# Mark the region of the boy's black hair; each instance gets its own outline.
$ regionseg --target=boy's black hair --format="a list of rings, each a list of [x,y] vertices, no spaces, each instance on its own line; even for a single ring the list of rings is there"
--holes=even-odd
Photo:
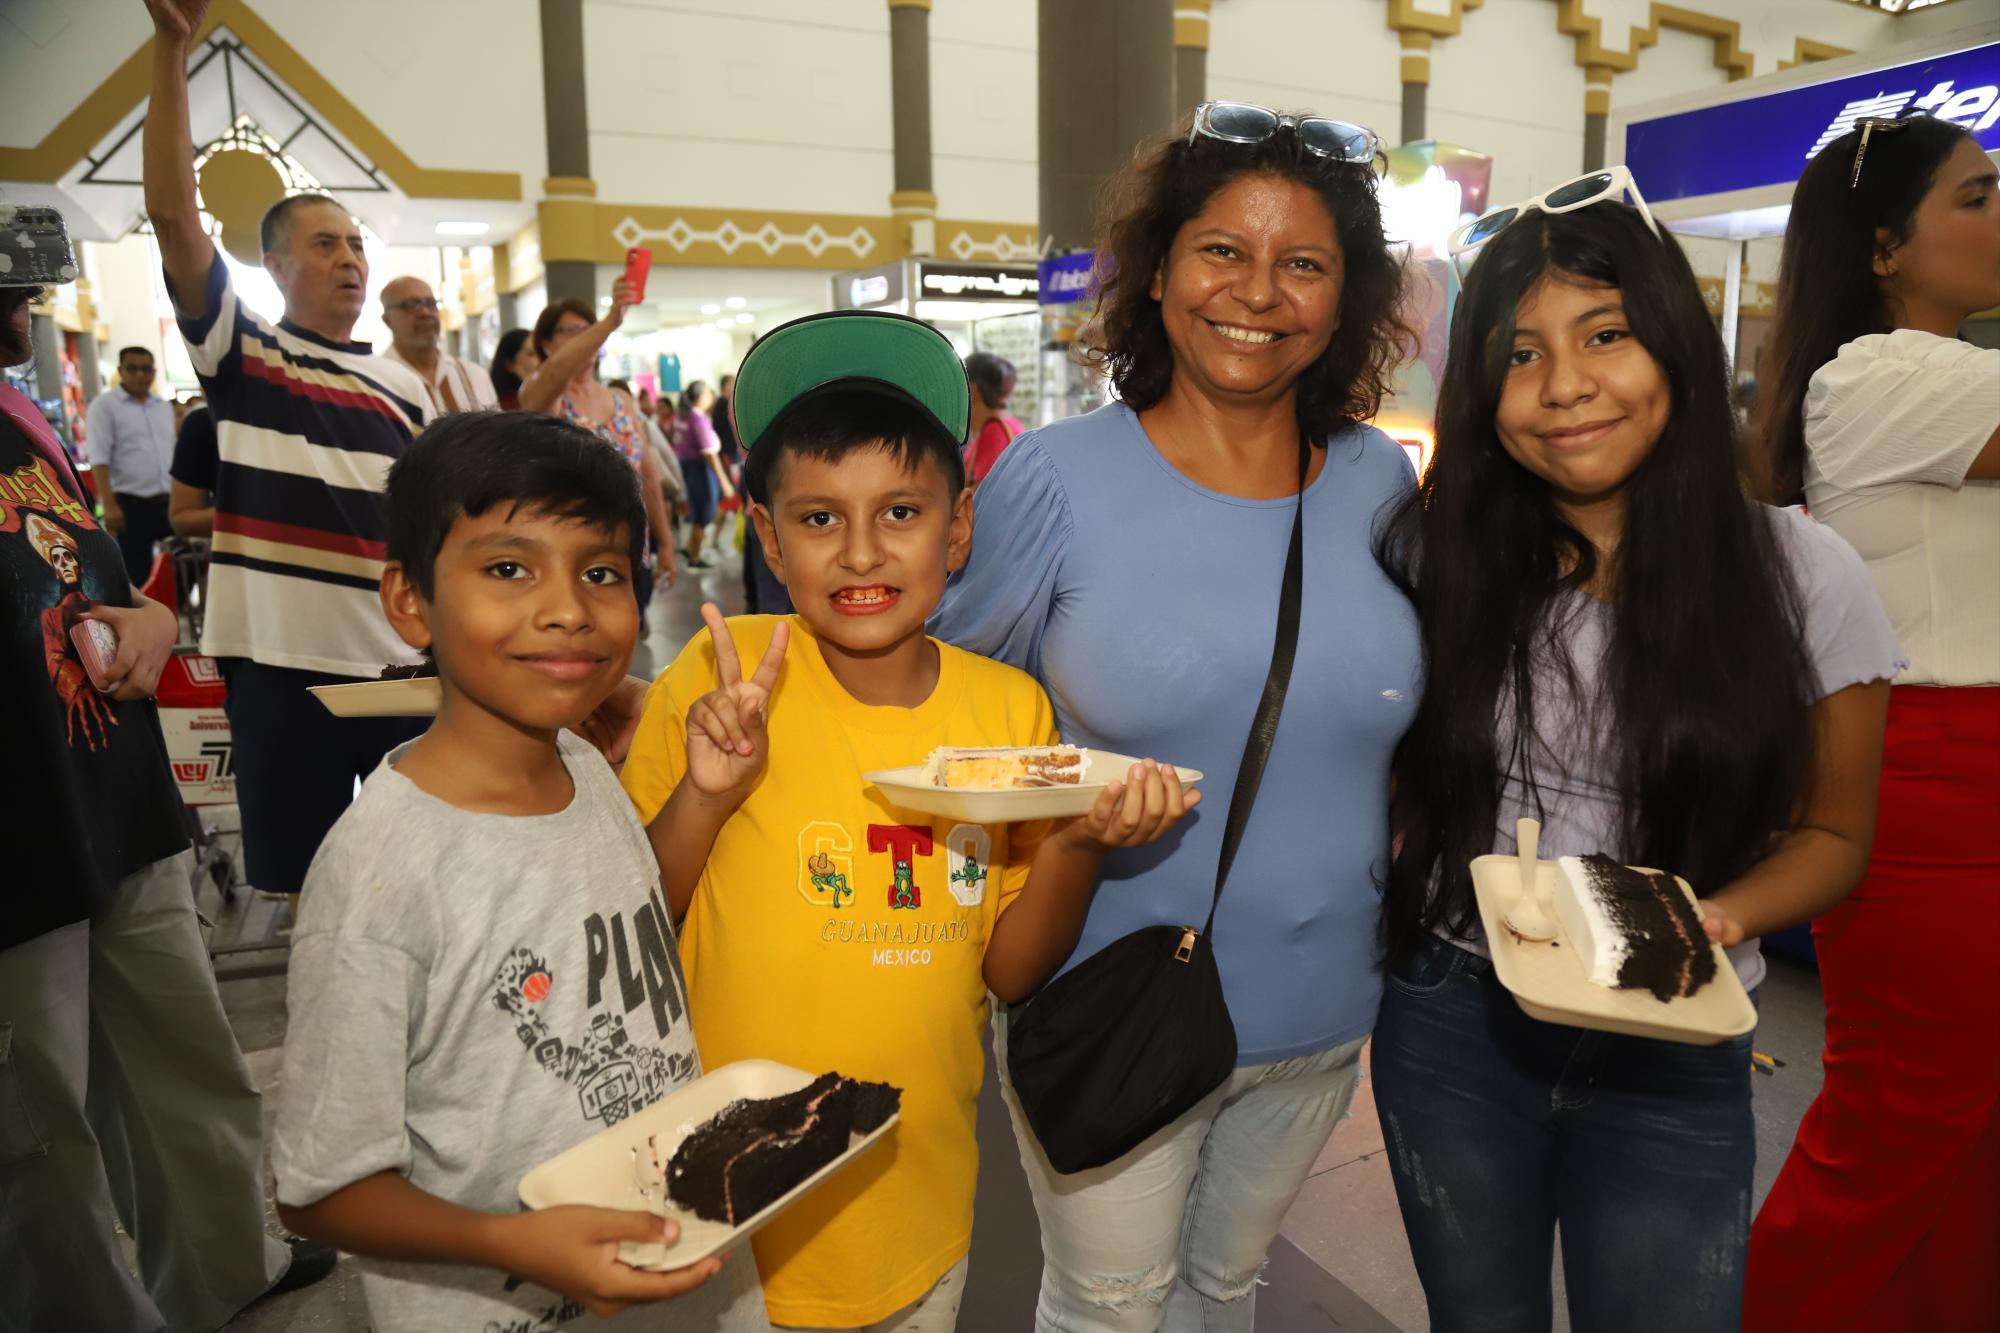
[[[578,426],[534,412],[488,412],[450,414],[428,428],[392,467],[387,482],[387,559],[401,564],[411,582],[427,601],[435,595],[435,561],[453,525],[462,517],[477,517],[500,505],[537,514],[578,520],[609,532],[626,531],[633,570],[641,565],[646,527],[636,471],[605,441]]]
[[[857,388],[835,388],[804,396],[785,409],[770,425],[744,464],[744,484],[754,502],[767,505],[782,475],[782,460],[789,454],[832,461],[859,447],[887,448],[908,471],[914,471],[921,460],[928,458],[944,473],[954,503],[965,484],[961,442],[945,435],[924,411],[889,394]]]

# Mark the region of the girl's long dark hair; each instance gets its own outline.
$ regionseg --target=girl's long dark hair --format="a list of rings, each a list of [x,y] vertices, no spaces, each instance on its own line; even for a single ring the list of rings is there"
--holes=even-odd
[[[1854,338],[1893,330],[1893,316],[1873,266],[1878,253],[1907,239],[1917,207],[1933,185],[1940,168],[1968,132],[1949,122],[1922,116],[1871,133],[1858,183],[1853,171],[1862,131],[1854,130],[1834,141],[1808,164],[1795,189],[1783,245],[1774,323],[1759,384],[1759,411],[1751,471],[1763,497],[1777,504],[1801,503],[1803,496],[1805,398],[1812,376]]]
[[[1662,436],[1628,481],[1624,532],[1608,573],[1614,623],[1596,697],[1575,699],[1575,715],[1598,720],[1602,734],[1577,734],[1574,747],[1607,746],[1625,800],[1621,844],[1600,849],[1624,862],[1670,869],[1710,894],[1763,857],[1773,835],[1790,824],[1812,768],[1811,671],[1802,642],[1800,605],[1768,513],[1740,492],[1728,382],[1718,336],[1686,259],[1672,238],[1656,238],[1629,206],[1607,203],[1559,216],[1530,212],[1480,253],[1454,313],[1438,405],[1434,459],[1419,489],[1390,514],[1376,542],[1377,558],[1417,607],[1428,677],[1416,717],[1393,757],[1392,823],[1401,840],[1387,879],[1384,930],[1391,956],[1402,956],[1440,928],[1462,936],[1476,920],[1468,862],[1494,849],[1503,773],[1518,768],[1535,788],[1568,757],[1536,748],[1537,718],[1564,714],[1532,693],[1535,677],[1578,685],[1568,646],[1572,612],[1600,567],[1594,546],[1560,515],[1548,485],[1508,457],[1494,429],[1520,301],[1545,279],[1619,288],[1631,332],[1659,364],[1671,390],[1670,411]]]

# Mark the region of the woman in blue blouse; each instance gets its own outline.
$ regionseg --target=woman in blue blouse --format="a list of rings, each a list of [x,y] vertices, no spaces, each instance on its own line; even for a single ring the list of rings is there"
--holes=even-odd
[[[1414,484],[1401,448],[1368,425],[1409,335],[1398,319],[1403,273],[1381,232],[1373,135],[1349,125],[1212,102],[1174,135],[1148,144],[1113,185],[1098,257],[1103,292],[1089,352],[1113,379],[1120,402],[1021,436],[981,486],[973,552],[934,624],[941,638],[1025,668],[1048,689],[1067,741],[1202,768],[1210,800],[1163,841],[1109,857],[1072,964],[1137,928],[1204,919],[1237,763],[1266,676],[1293,513],[1303,504],[1305,571],[1297,661],[1264,781],[1219,908],[1212,937],[1240,1047],[1236,1075],[1194,1109],[1113,1165],[1069,1176],[1055,1175],[1007,1092],[1043,1232],[1045,1261],[1037,1328],[1044,1330],[1252,1329],[1255,1277],[1281,1221],[1351,1097],[1379,999],[1376,878],[1387,856],[1387,765],[1419,694],[1419,646],[1414,615],[1369,554],[1375,516]],[[1301,432],[1313,447],[1302,497],[1297,472]]]

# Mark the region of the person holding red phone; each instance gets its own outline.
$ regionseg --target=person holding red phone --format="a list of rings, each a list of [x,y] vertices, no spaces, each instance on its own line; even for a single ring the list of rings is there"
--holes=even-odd
[[[19,778],[10,790],[9,902],[0,920],[0,1272],[9,1276],[0,1323],[30,1328],[215,1328],[270,1290],[304,1285],[332,1271],[335,1252],[305,1243],[292,1249],[264,1232],[261,1103],[225,1017],[196,919],[184,816],[151,695],[179,634],[176,613],[132,587],[119,546],[98,520],[62,446],[32,401],[0,383],[0,691],[8,701],[7,755]],[[0,366],[28,360],[28,303],[39,289],[0,282]],[[139,1243],[137,1275],[120,1253],[114,1224],[122,1217]],[[7,250],[15,232],[0,229],[0,249],[17,277],[33,259]],[[105,1152],[127,1142],[155,1149]]]
[[[635,571],[634,586],[642,611],[650,604],[656,576],[671,588],[679,573],[658,463],[648,446],[635,400],[597,381],[596,363],[604,343],[622,324],[628,309],[640,300],[643,288],[628,276],[614,283],[609,310],[595,320],[589,303],[573,298],[550,303],[537,318],[530,340],[542,359],[539,368],[520,386],[520,408],[565,419],[594,433],[620,452],[638,473],[649,525],[648,564]]]

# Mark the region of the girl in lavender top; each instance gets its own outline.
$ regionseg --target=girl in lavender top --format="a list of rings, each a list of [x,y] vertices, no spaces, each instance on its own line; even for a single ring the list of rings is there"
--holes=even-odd
[[[1747,987],[1763,977],[1755,939],[1834,905],[1860,881],[1870,846],[1889,679],[1901,664],[1895,639],[1855,552],[1801,512],[1752,504],[1739,489],[1723,353],[1689,265],[1674,240],[1625,203],[1601,202],[1562,216],[1528,209],[1479,253],[1454,319],[1430,473],[1386,527],[1377,552],[1419,613],[1428,674],[1422,702],[1393,762],[1392,820],[1401,838],[1384,898],[1389,969],[1372,1064],[1398,1196],[1435,1328],[1544,1331],[1552,1325],[1551,1250],[1559,1223],[1570,1318],[1575,1328],[1734,1333],[1740,1322],[1755,1143],[1750,1107],[1750,1036],[1702,1048],[1530,1020],[1494,978],[1481,941],[1467,867],[1476,855],[1512,851],[1516,816],[1540,818],[1542,857],[1594,852],[1676,871],[1702,895],[1706,931],[1727,946]]]

